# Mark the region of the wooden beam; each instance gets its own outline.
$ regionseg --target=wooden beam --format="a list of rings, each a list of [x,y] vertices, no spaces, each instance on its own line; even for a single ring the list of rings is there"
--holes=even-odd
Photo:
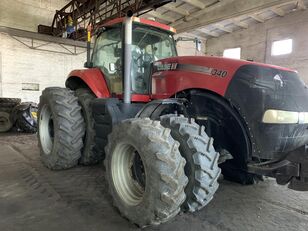
[[[264,22],[265,20],[259,17],[254,17],[255,13],[259,12],[275,7],[279,7],[292,4],[295,4],[296,0],[260,0],[256,1],[248,0],[236,0],[236,5],[234,0],[225,0],[199,11],[193,13],[183,18],[178,20],[170,25],[175,27],[179,33],[191,31],[197,28],[216,23],[226,20],[237,18],[241,16],[248,16],[253,15],[252,19],[253,18],[259,22]]]
[[[151,12],[146,13],[156,18],[161,19],[168,22],[174,22],[175,20],[174,18],[164,15],[161,14],[154,11],[149,11]]]
[[[220,7],[225,3],[223,2],[219,2],[219,0],[213,0],[209,2],[208,3],[204,8],[185,17],[184,20],[185,21],[187,22],[199,17],[202,17],[210,11],[214,9],[215,8]]]
[[[203,28],[199,28],[201,29],[197,29],[196,31],[203,33],[212,37],[219,37],[220,36],[217,32],[211,31],[207,29]]]
[[[231,21],[232,23],[239,27],[244,28],[242,29],[247,29],[248,28],[248,24],[243,22],[239,20],[234,19],[234,20]]]
[[[232,33],[233,32],[232,29],[228,29],[224,26],[220,24],[214,24],[213,26],[220,30],[228,33]]]
[[[302,10],[306,10],[307,8],[305,2],[303,0],[299,0],[298,2],[297,0],[297,9]]]
[[[254,14],[255,15],[249,15],[249,17],[250,17],[257,21],[261,23],[264,23],[266,21],[264,19],[259,16]]]
[[[188,16],[189,14],[190,13],[186,10],[182,9],[183,8],[173,6],[169,4],[165,5],[164,4],[163,8],[168,9],[166,10],[171,11],[179,14],[183,16]]]
[[[277,15],[282,17],[285,16],[286,12],[283,10],[279,8],[271,8],[270,10]]]
[[[198,0],[180,0],[195,7],[200,9],[204,9],[206,6],[207,5],[202,2]]]

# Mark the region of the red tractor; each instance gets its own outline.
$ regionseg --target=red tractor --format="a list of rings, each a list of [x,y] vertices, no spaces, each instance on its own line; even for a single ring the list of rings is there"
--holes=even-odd
[[[178,57],[174,37],[175,30],[169,26],[153,21],[135,17],[113,19],[97,30],[95,44],[91,58],[86,64],[87,69],[71,71],[66,82],[66,88],[52,87],[44,90],[40,99],[38,115],[39,131],[38,135],[42,161],[48,168],[57,170],[71,168],[78,164],[91,165],[105,159],[106,175],[110,191],[115,205],[124,216],[141,227],[164,222],[175,216],[180,210],[193,212],[202,208],[210,202],[218,187],[218,181],[221,171],[225,179],[236,181],[243,184],[250,184],[265,175],[276,178],[279,184],[289,184],[292,189],[307,190],[308,170],[308,159],[304,148],[308,141],[308,95],[307,88],[294,70],[252,62],[214,57]]]

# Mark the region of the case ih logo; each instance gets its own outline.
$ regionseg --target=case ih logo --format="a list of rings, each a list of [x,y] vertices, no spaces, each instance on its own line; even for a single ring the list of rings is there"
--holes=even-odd
[[[187,71],[192,72],[205,74],[223,78],[227,76],[228,75],[228,71],[213,68],[202,66],[187,64],[169,63],[165,63],[157,62],[153,64],[153,73],[157,76],[161,75],[161,72],[166,71]]]
[[[177,63],[162,63],[158,62],[160,63],[154,63],[154,68],[155,72],[158,71],[163,71],[176,70],[178,65]]]

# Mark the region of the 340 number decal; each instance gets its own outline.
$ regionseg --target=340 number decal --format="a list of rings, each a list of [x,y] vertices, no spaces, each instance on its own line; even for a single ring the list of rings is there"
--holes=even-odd
[[[224,70],[214,69],[212,69],[211,74],[212,75],[219,77],[222,77],[223,78],[227,76],[228,74],[228,72]]]

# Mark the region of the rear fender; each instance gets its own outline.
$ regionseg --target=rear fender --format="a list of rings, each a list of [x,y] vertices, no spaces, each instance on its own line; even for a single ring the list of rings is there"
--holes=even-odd
[[[90,88],[97,98],[108,98],[110,97],[110,93],[105,79],[103,74],[99,68],[90,68],[92,69],[79,70],[75,70],[70,73],[67,80],[66,81],[65,85],[69,88],[73,90],[74,90],[81,87],[86,87]]]

